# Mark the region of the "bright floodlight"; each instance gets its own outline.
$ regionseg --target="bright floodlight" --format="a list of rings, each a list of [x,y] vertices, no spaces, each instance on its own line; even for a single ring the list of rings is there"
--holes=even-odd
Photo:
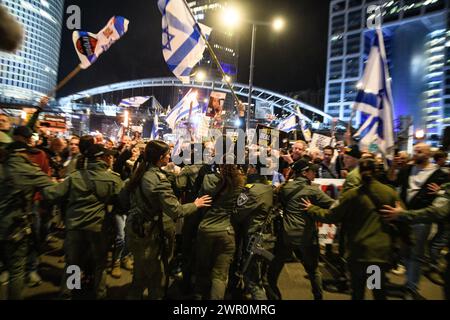
[[[280,31],[284,29],[285,25],[285,21],[281,18],[276,18],[273,22],[273,27],[275,31]]]
[[[202,81],[206,79],[206,73],[203,71],[201,70],[197,72],[196,76],[196,80],[198,81]]]
[[[233,27],[239,24],[241,17],[240,13],[236,8],[230,7],[228,7],[224,9],[222,18],[224,24],[230,27]]]
[[[230,83],[231,81],[231,77],[229,75],[225,75],[225,77],[223,79],[224,82],[226,82]]]
[[[419,140],[424,138],[425,136],[425,131],[422,129],[418,129],[415,134],[416,139],[420,139]]]

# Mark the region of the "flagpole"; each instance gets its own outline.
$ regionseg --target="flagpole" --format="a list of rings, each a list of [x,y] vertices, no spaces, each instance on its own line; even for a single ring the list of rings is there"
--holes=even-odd
[[[237,96],[231,84],[228,80],[224,71],[212,47],[206,37],[203,33],[196,19],[186,1],[187,0],[182,0],[185,5],[195,23],[196,26],[202,38],[205,42],[210,53],[220,72],[222,76],[223,80],[227,85],[231,92],[234,98],[238,105],[237,106],[238,112],[239,110],[239,104],[241,104],[241,102]]]
[[[79,64],[75,69],[70,72],[64,79],[59,82],[56,86],[48,95],[48,96],[52,96],[53,95],[64,86],[73,78],[82,70],[83,70]]]

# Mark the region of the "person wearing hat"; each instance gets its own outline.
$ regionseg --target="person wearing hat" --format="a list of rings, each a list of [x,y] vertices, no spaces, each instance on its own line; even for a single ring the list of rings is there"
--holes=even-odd
[[[378,300],[386,299],[385,285],[386,281],[385,274],[392,261],[393,238],[392,229],[383,220],[379,210],[385,205],[394,206],[400,199],[396,191],[390,187],[381,183],[375,178],[376,170],[375,160],[367,158],[359,161],[359,166],[362,182],[361,186],[348,191],[329,209],[321,208],[305,197],[301,202],[301,207],[308,216],[315,221],[332,224],[342,223],[342,231],[346,239],[345,253],[351,278],[352,300],[363,300],[367,286],[369,273],[373,274],[373,268],[379,271],[379,283],[373,287],[374,298]]]
[[[25,279],[25,267],[29,250],[30,238],[32,234],[31,226],[31,218],[33,198],[36,192],[45,187],[52,185],[50,177],[44,173],[41,169],[32,163],[29,158],[28,147],[26,144],[11,143],[7,149],[0,149],[0,156],[0,258],[5,265],[9,274],[8,289],[8,299],[22,299]]]
[[[352,188],[357,187],[361,184],[361,178],[360,173],[358,167],[358,161],[362,158],[362,154],[357,145],[354,145],[346,148],[343,157],[343,161],[345,168],[348,173],[345,179],[346,179],[344,183],[342,193],[344,193]]]
[[[286,260],[291,256],[293,251],[299,260],[300,259],[309,277],[311,283],[314,299],[318,300],[323,299],[321,274],[318,268],[319,258],[319,251],[318,232],[316,224],[312,218],[304,212],[300,205],[302,198],[308,198],[313,203],[322,208],[329,208],[335,201],[318,188],[310,184],[315,179],[318,166],[308,161],[308,159],[302,158],[291,165],[295,175],[294,180],[289,181],[279,190],[279,200],[283,207],[283,228],[281,237],[279,237],[275,248],[275,258],[272,262],[269,269],[269,283],[272,290],[277,296],[276,298],[281,299],[281,294],[277,285],[278,279]]]
[[[43,198],[52,203],[59,203],[64,202],[66,206],[65,224],[66,228],[66,236],[64,245],[66,257],[66,268],[73,265],[82,266],[86,255],[92,257],[94,265],[94,287],[96,299],[106,299],[106,275],[107,255],[109,247],[108,239],[110,235],[108,234],[112,217],[108,209],[109,205],[117,203],[118,196],[123,184],[119,175],[109,170],[112,165],[114,151],[105,148],[98,144],[89,145],[83,157],[87,157],[87,169],[83,168],[72,173],[61,183],[43,190]],[[66,282],[69,275],[65,270],[62,283],[62,297],[68,298],[72,296]],[[84,158],[79,160],[84,163]]]

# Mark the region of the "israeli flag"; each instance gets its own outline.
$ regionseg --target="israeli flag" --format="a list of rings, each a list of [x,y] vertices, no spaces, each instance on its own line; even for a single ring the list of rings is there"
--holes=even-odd
[[[376,143],[380,152],[386,155],[392,155],[394,145],[393,116],[393,101],[388,67],[382,31],[379,29],[376,30],[376,37],[372,46],[361,83],[360,91],[358,91],[354,107],[354,111],[361,111],[363,116],[367,118],[358,131],[353,137],[360,138],[360,146],[361,150],[368,150],[371,144]]]
[[[206,43],[201,35],[199,27],[207,39],[212,29],[195,21],[185,4],[185,0],[158,0],[158,6],[162,14],[162,45],[164,58],[167,63],[169,68],[178,79],[185,83],[189,83],[191,73],[195,65],[202,59],[204,51],[206,47]]]
[[[170,112],[166,117],[166,121],[171,129],[174,130],[179,122],[185,118],[188,117],[191,109],[192,104],[192,109],[191,116],[198,113],[202,113],[202,109],[197,99],[197,93],[190,90],[182,99]]]
[[[119,106],[126,107],[139,107],[150,99],[150,97],[148,96],[135,96],[137,97],[132,97],[120,100]]]
[[[283,131],[288,133],[296,129],[297,125],[296,115],[295,114],[291,114],[290,116],[281,121],[277,127],[278,130]]]
[[[158,139],[159,135],[158,133],[159,129],[159,119],[157,113],[154,118],[153,125],[150,138],[151,140],[155,140]]]
[[[73,31],[73,41],[75,48],[80,60],[80,67],[83,69],[90,67],[98,58],[102,53],[106,51],[127,32],[129,21],[123,17],[119,16],[114,16],[109,21],[107,25],[99,32],[95,34],[83,31]]]

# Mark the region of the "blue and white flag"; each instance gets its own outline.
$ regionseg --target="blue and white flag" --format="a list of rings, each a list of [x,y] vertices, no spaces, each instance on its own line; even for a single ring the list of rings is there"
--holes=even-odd
[[[189,83],[191,73],[196,64],[202,59],[204,51],[206,47],[206,43],[201,35],[199,27],[207,39],[212,29],[195,21],[185,4],[184,0],[158,0],[158,6],[162,14],[162,45],[164,58],[167,63],[169,68],[178,79],[185,83]]]
[[[371,144],[376,143],[380,152],[386,155],[392,155],[394,145],[393,114],[393,101],[388,67],[382,31],[377,29],[375,39],[371,49],[359,90],[356,99],[354,107],[354,111],[361,111],[363,116],[367,118],[358,131],[354,136],[361,139],[359,143],[362,150],[367,150]]]
[[[159,129],[159,119],[157,114],[155,114],[154,121],[153,120],[153,125],[150,138],[151,140],[155,140],[158,139],[159,135],[158,133]]]
[[[150,97],[148,96],[135,96],[137,97],[133,97],[124,99],[123,98],[119,104],[119,106],[126,107],[139,107],[150,99]]]
[[[277,127],[278,130],[283,131],[288,133],[296,129],[297,125],[296,115],[295,114],[291,114],[290,116],[281,121]]]
[[[128,20],[120,16],[115,16],[110,19],[108,23],[99,33],[95,34],[83,31],[73,31],[73,41],[75,48],[80,60],[80,67],[83,69],[90,67],[98,58],[101,54],[109,49],[111,45],[121,38],[127,31],[129,22]]]
[[[174,130],[179,122],[185,118],[188,117],[190,112],[192,117],[195,114],[202,112],[202,109],[197,99],[197,93],[190,90],[182,99],[170,112],[166,117],[166,121],[171,129]],[[192,106],[192,113],[191,110],[191,104]]]

